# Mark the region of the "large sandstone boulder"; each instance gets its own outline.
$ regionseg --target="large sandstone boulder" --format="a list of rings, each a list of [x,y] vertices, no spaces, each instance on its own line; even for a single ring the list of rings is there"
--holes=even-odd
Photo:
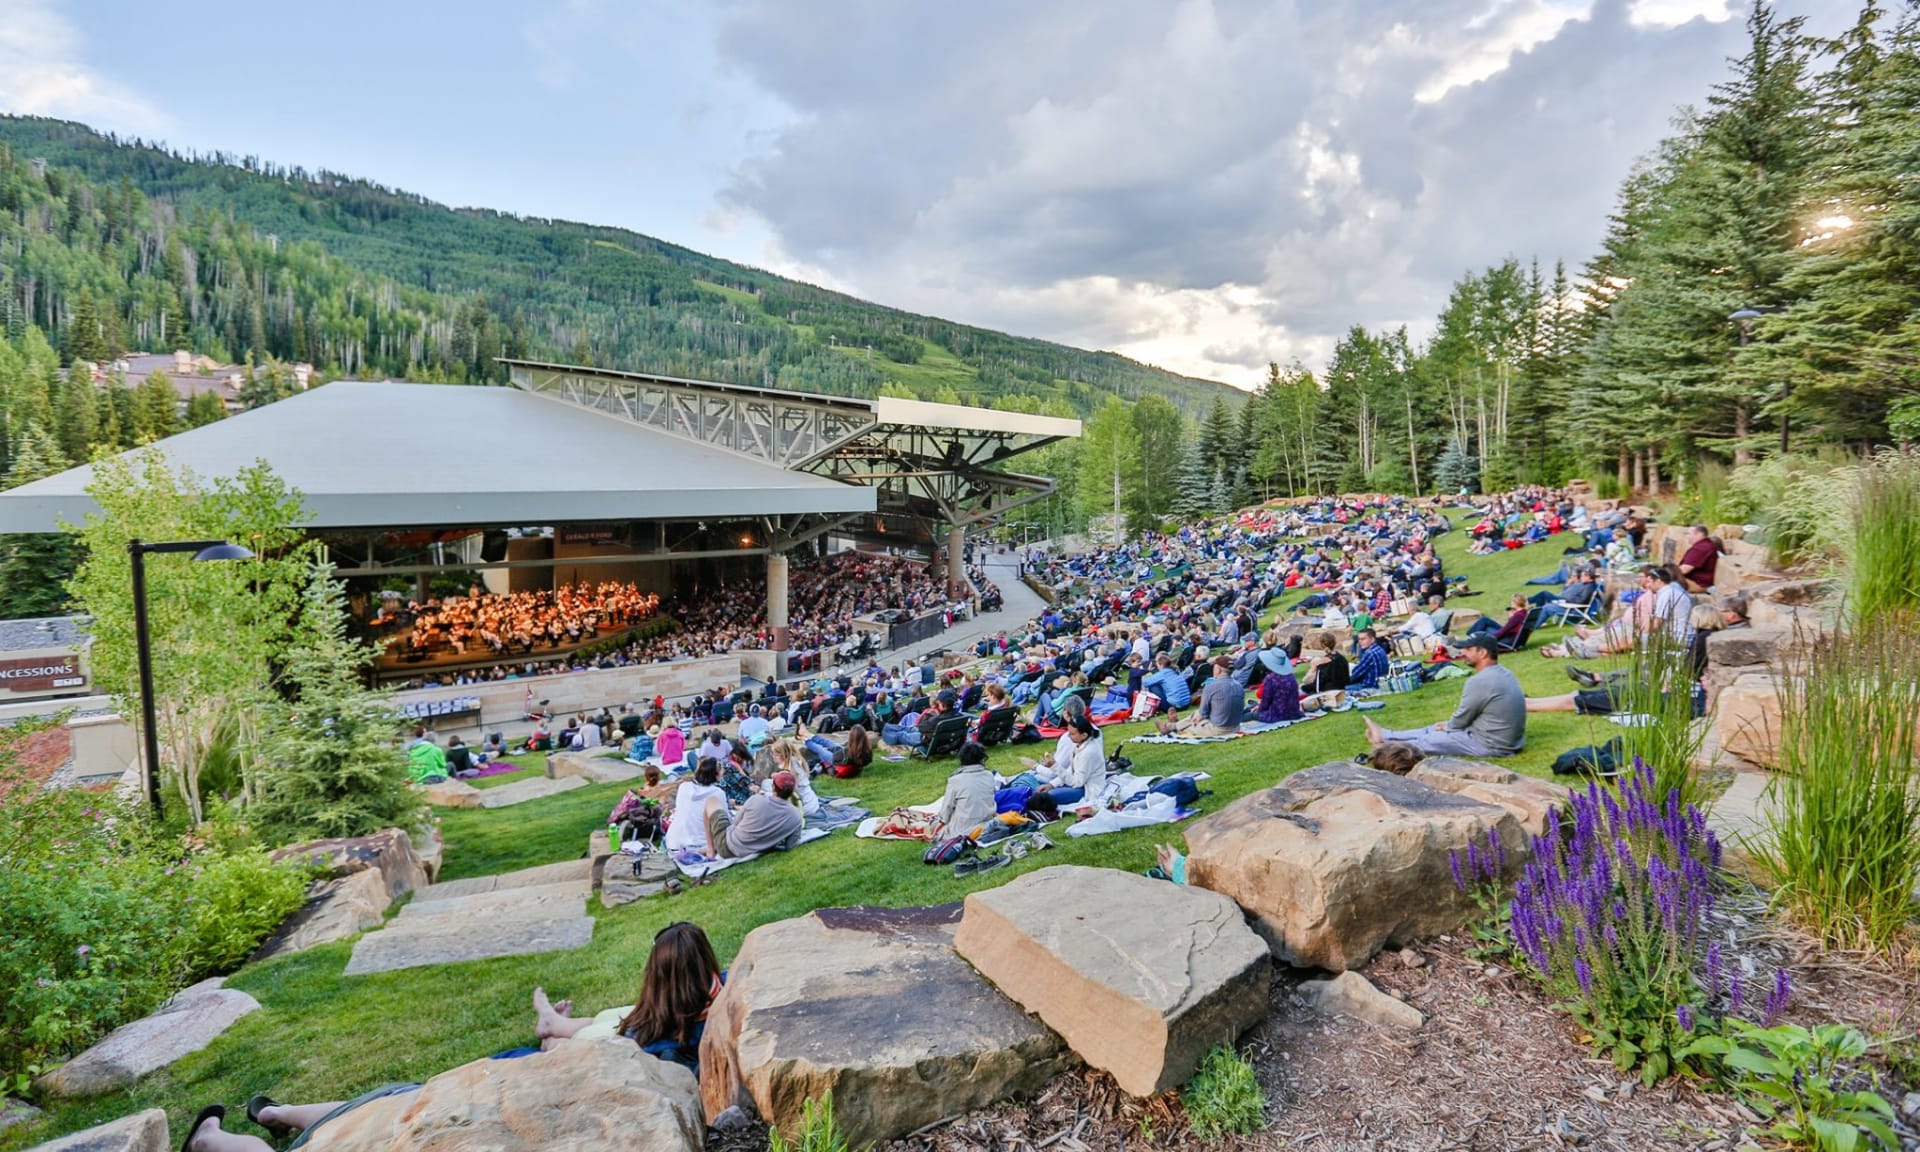
[[[954,949],[1009,997],[1053,1028],[1087,1064],[1111,1073],[1123,1092],[1147,1097],[1185,1083],[1214,1045],[1229,1044],[1265,1016],[1271,967],[1267,948],[1232,901],[1220,894],[1105,868],[1058,866],[1032,872],[1004,886],[968,895]]]
[[[1474,902],[1453,883],[1449,854],[1496,841],[1505,853],[1508,877],[1518,875],[1529,843],[1526,821],[1517,812],[1534,810],[1537,790],[1531,782],[1467,781],[1455,790],[1345,762],[1305,769],[1187,826],[1189,883],[1228,895],[1253,917],[1255,926],[1281,961],[1339,972],[1362,964],[1382,948],[1457,929],[1478,914]]]
[[[252,959],[258,961],[293,954],[319,945],[349,938],[380,925],[392,900],[378,871],[369,869],[339,879],[318,881],[308,894],[307,902],[262,944]]]
[[[320,875],[308,892],[307,902],[260,947],[253,959],[264,960],[350,937],[379,925],[397,896],[426,887],[438,866],[439,833],[434,829],[425,842],[433,847],[432,867],[418,855],[413,839],[405,830],[390,828],[367,836],[326,839],[282,848],[272,855],[276,861],[300,861],[315,869]]]
[[[1494,804],[1507,809],[1517,818],[1529,837],[1545,834],[1549,814],[1568,805],[1569,789],[1548,781],[1522,775],[1493,763],[1449,757],[1432,757],[1418,763],[1407,778],[1443,791]]]
[[[750,1108],[790,1137],[796,1132],[805,1103],[833,1092],[836,1119],[855,1146],[902,1136],[934,1121],[1040,1088],[1070,1060],[1060,1038],[1023,1012],[954,953],[952,941],[961,908],[951,905],[932,909],[827,909],[760,927],[747,935],[712,1008],[701,1048],[701,1094],[709,1121],[734,1104]]]
[[[122,1026],[74,1058],[37,1079],[36,1086],[52,1096],[90,1096],[125,1088],[141,1077],[206,1047],[240,1018],[260,1007],[256,1000],[243,992],[223,988],[224,980],[216,977],[179,992],[152,1015]]]
[[[1722,751],[1764,767],[1777,767],[1780,732],[1780,713],[1779,686],[1774,674],[1768,671],[1755,671],[1738,676],[1720,690],[1715,702],[1714,741]]]
[[[565,1149],[569,1152],[699,1152],[705,1135],[696,1082],[692,1072],[644,1053],[633,1043],[612,1040],[566,1042],[553,1050],[510,1060],[481,1059],[435,1076],[416,1091],[379,1098],[312,1130],[306,1145],[312,1152],[451,1152],[459,1150]]]
[[[1832,593],[1833,583],[1827,579],[1812,578],[1808,579],[1778,579],[1756,584],[1747,589],[1746,593],[1751,600],[1764,600],[1774,604],[1792,607],[1808,607],[1820,605]]]
[[[164,1110],[156,1108],[144,1111],[35,1146],[28,1152],[169,1152],[172,1146],[169,1136],[167,1117]]]
[[[336,879],[367,871],[377,872],[390,901],[400,895],[426,886],[429,879],[417,856],[412,839],[405,830],[389,828],[366,836],[320,840],[286,847],[273,852],[274,861],[304,861],[325,879]]]

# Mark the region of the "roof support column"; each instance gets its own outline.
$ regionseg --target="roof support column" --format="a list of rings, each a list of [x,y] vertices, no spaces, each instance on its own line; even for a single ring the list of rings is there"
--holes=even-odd
[[[775,679],[780,679],[787,673],[786,656],[789,646],[789,559],[786,551],[770,550],[766,557],[767,595],[766,616],[771,638],[769,645],[775,656]]]
[[[946,546],[949,588],[958,587],[966,589],[966,597],[970,602],[974,597],[974,591],[967,577],[965,562],[965,546],[966,526],[955,524],[950,529]]]

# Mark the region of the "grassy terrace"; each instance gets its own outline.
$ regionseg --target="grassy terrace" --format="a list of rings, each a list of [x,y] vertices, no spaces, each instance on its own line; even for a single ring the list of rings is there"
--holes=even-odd
[[[157,1105],[169,1111],[176,1133],[199,1105],[218,1100],[235,1107],[256,1091],[293,1103],[340,1099],[385,1082],[415,1080],[531,1039],[530,991],[537,984],[590,1010],[631,1002],[652,936],[672,920],[693,920],[705,926],[725,963],[751,928],[825,906],[856,904],[904,906],[955,901],[974,888],[1003,883],[1027,870],[1066,862],[1142,871],[1153,862],[1153,844],[1179,838],[1179,829],[1159,827],[1079,840],[1057,833],[1059,848],[974,880],[955,879],[949,869],[924,866],[917,844],[857,840],[846,830],[802,849],[726,872],[708,886],[607,911],[591,905],[599,923],[591,946],[572,952],[342,978],[351,945],[343,942],[242,970],[228,980],[263,1005],[209,1048],[119,1094],[54,1106],[32,1141]],[[625,786],[605,784],[497,811],[447,811],[440,821],[446,844],[444,880],[577,858]],[[1303,767],[1347,758],[1364,748],[1363,713],[1349,712],[1277,733],[1218,745],[1129,747],[1139,770],[1160,773],[1199,768],[1213,773],[1208,811]],[[1467,557],[1465,535],[1444,536],[1439,547],[1451,574],[1465,574],[1484,593],[1466,603],[1498,615],[1525,579],[1554,569],[1563,546],[1555,541],[1492,557]],[[854,795],[875,812],[939,797],[950,762],[878,764],[863,779],[820,783],[820,793]],[[1530,718],[1528,750],[1508,763],[1519,771],[1546,777],[1553,757],[1571,746],[1605,739],[1613,726],[1566,713]],[[1458,684],[1444,682],[1389,700],[1374,716],[1390,728],[1442,720],[1458,700]],[[1566,692],[1570,686],[1560,664],[1528,652],[1506,658],[1532,695]],[[1143,725],[1106,729],[1109,751]],[[994,751],[991,765],[1006,771],[1020,748]],[[17,1132],[0,1140],[0,1150],[31,1142]],[[1535,634],[1535,646],[1559,634],[1555,628]]]

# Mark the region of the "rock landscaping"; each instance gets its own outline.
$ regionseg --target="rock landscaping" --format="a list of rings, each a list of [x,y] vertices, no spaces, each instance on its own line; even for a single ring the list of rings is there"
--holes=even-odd
[[[833,1092],[836,1118],[853,1146],[903,1136],[936,1121],[1040,1088],[1071,1060],[1061,1039],[1006,998],[954,951],[953,938],[962,910],[957,905],[927,909],[829,908],[755,929],[742,943],[725,988],[711,1009],[701,1051],[701,1095],[709,1122],[734,1105],[749,1109],[789,1136],[796,1133],[805,1103]]]
[[[123,1088],[145,1075],[205,1047],[245,1015],[261,1007],[253,997],[241,992],[224,988],[224,979],[215,977],[181,991],[151,1015],[118,1028],[96,1044],[34,1082],[40,1090],[54,1096],[88,1096]]]
[[[374,1100],[315,1130],[306,1147],[316,1152],[424,1152],[455,1149],[566,1149],[570,1152],[700,1152],[705,1134],[694,1075],[681,1066],[654,1059],[630,1044],[580,1041],[514,1060],[481,1059],[433,1077],[416,1091]]]
[[[592,938],[595,922],[585,914],[585,902],[591,887],[589,861],[582,860],[537,867],[503,875],[471,878],[421,888],[411,903],[386,926],[361,937],[344,972],[348,976],[421,966],[584,947]]]
[[[1381,949],[1459,928],[1478,912],[1472,900],[1454,886],[1449,855],[1496,838],[1508,856],[1507,873],[1517,875],[1530,831],[1543,823],[1551,786],[1495,768],[1432,767],[1422,778],[1398,777],[1347,762],[1297,771],[1270,788],[1243,796],[1217,813],[1197,819],[1186,830],[1189,882],[1231,897],[1248,913],[1278,960],[1337,972],[1362,965]]]
[[[1123,1091],[1147,1097],[1184,1083],[1213,1046],[1232,1043],[1263,1016],[1271,969],[1266,946],[1246,925],[1239,908],[1222,895],[1107,869],[1061,866],[1035,871],[1004,886],[968,896],[955,940],[955,950],[1004,993],[1055,1030],[1083,1061],[1112,1074]]]
[[[169,1138],[167,1115],[162,1109],[149,1109],[39,1145],[32,1152],[168,1152],[173,1146]]]

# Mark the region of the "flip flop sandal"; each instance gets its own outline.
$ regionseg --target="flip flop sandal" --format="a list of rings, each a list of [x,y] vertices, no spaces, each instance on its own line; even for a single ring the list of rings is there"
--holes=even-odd
[[[262,1121],[259,1113],[265,1108],[278,1106],[276,1101],[263,1094],[256,1094],[247,1101],[245,1112],[248,1120],[276,1137],[286,1135],[296,1130],[293,1126],[282,1123]]]
[[[190,1124],[182,1144],[182,1152],[191,1152],[191,1145],[199,1129],[209,1120],[223,1120],[227,1112],[223,1104],[212,1104],[201,1109]]]

